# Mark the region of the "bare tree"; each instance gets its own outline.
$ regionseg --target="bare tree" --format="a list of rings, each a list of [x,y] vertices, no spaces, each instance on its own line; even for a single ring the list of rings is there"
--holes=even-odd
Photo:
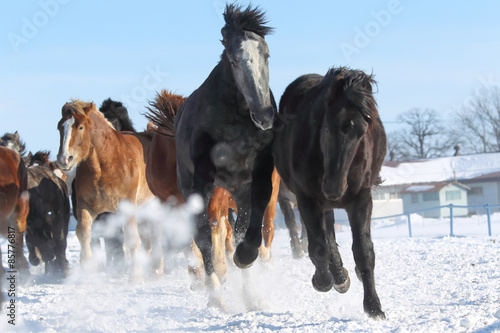
[[[399,115],[397,119],[404,125],[403,129],[393,132],[389,134],[388,143],[389,154],[393,155],[396,160],[405,160],[424,159],[441,156],[452,147],[452,143],[444,138],[445,131],[438,113],[432,109],[427,109],[415,108]]]
[[[450,130],[450,135],[455,141],[463,146],[463,150],[467,153],[475,153],[500,152],[500,88],[497,86],[485,86],[480,89],[456,112],[453,123],[455,125]]]

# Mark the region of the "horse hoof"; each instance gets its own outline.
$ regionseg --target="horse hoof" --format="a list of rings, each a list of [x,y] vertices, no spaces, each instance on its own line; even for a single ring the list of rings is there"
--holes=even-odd
[[[330,272],[326,272],[328,273],[323,274],[323,277],[318,277],[318,274],[314,274],[312,280],[312,284],[315,290],[321,292],[328,292],[332,288],[334,284],[333,276]]]
[[[263,263],[268,263],[271,261],[272,257],[272,255],[270,249],[264,246],[261,246],[259,249],[259,254],[260,258]]]
[[[346,269],[344,268],[345,271],[347,275],[347,278],[344,283],[338,285],[334,284],[333,287],[336,291],[342,294],[347,292],[349,290],[350,286],[350,278]]]
[[[233,260],[235,264],[238,268],[243,269],[251,267],[253,263],[257,258],[259,253],[258,248],[256,249],[251,248],[247,246],[246,246],[244,242],[243,242],[238,245],[233,257]]]
[[[215,308],[221,311],[222,312],[227,312],[227,308],[225,302],[219,297],[210,297],[208,302],[207,307],[211,308]]]
[[[386,316],[384,312],[382,310],[378,309],[373,309],[369,311],[367,311],[365,310],[369,317],[375,320],[386,320]]]

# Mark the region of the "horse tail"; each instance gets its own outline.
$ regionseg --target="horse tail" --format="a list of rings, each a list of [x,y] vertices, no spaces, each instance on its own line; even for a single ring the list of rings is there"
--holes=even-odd
[[[154,131],[160,134],[173,137],[175,136],[175,127],[174,125],[176,114],[182,104],[186,98],[182,96],[174,94],[164,89],[159,93],[157,93],[155,100],[149,101],[148,112],[143,114],[147,119],[153,123]]]

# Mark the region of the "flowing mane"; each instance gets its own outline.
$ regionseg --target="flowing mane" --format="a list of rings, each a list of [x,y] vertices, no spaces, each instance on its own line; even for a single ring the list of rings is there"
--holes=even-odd
[[[96,107],[96,105],[92,102],[86,102],[74,99],[72,101],[65,104],[62,109],[62,113],[63,115],[68,112],[72,114],[76,114],[87,118],[89,111],[93,111],[100,116],[103,120],[108,125],[114,130],[114,127],[106,118]]]
[[[323,82],[329,86],[340,80],[344,80],[343,90],[345,95],[350,102],[359,108],[364,117],[372,123],[373,119],[378,117],[377,105],[372,92],[372,85],[376,83],[373,76],[358,70],[354,70],[344,67],[333,68],[328,71],[323,80]]]
[[[116,130],[121,131],[125,131],[136,132],[131,119],[129,117],[127,109],[121,102],[112,100],[110,97],[102,102],[99,110],[114,126]]]
[[[156,128],[155,131],[160,134],[168,136],[175,136],[175,129],[174,125],[176,114],[180,107],[182,105],[186,98],[180,95],[176,95],[164,89],[159,94],[158,92],[154,101],[149,101],[149,106],[146,108],[150,111],[143,115],[154,124]]]
[[[236,30],[243,31],[250,31],[264,38],[264,36],[273,32],[273,28],[264,25],[269,22],[265,16],[265,13],[258,7],[252,8],[250,4],[246,9],[243,10],[243,6],[234,4],[227,4],[224,14],[225,25],[222,29],[232,31]]]

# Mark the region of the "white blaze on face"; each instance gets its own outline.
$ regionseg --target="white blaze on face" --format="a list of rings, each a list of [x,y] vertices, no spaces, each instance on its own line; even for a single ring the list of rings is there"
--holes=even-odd
[[[259,52],[259,42],[255,40],[251,39],[246,39],[248,40],[243,41],[241,45],[242,52],[241,57],[241,63],[247,63],[251,71],[252,76],[256,82],[260,82],[261,72],[259,71],[261,62],[261,56]],[[257,87],[260,88],[262,87]]]
[[[69,147],[72,131],[72,127],[75,121],[74,117],[71,117],[62,124],[63,130],[62,154],[65,158],[69,153]]]

